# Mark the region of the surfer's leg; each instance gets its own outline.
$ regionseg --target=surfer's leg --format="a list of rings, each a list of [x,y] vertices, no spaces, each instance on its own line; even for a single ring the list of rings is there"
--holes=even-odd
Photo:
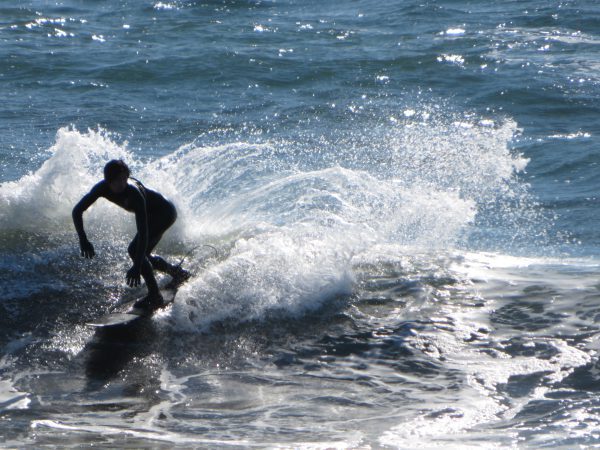
[[[149,255],[148,258],[153,268],[158,271],[171,275],[174,270],[176,266],[169,263],[164,259],[160,256],[156,255]]]
[[[164,273],[166,273],[171,276],[172,280],[167,286],[167,288],[180,285],[184,282],[190,277],[190,273],[181,267],[181,265],[174,265],[169,263],[164,259],[160,256],[156,255],[149,255],[147,258],[150,262],[153,268]]]
[[[178,265],[169,264],[165,259],[160,256],[151,254],[152,251],[161,240],[164,232],[174,223],[177,217],[176,211],[173,205],[169,203],[159,216],[162,220],[150,224],[149,229],[149,235],[147,251],[147,258],[154,269],[169,275],[178,282],[182,282],[189,278],[189,273],[183,269]]]
[[[174,269],[174,267],[161,257],[157,255],[152,255],[151,253],[152,251],[161,239],[164,230],[150,230],[149,235],[147,251],[147,257],[153,269],[166,273],[170,275]]]
[[[147,258],[145,258],[142,264],[141,270],[141,274],[145,281],[148,289],[148,296],[152,297],[161,298],[161,296],[158,285],[151,265]]]
[[[152,266],[154,270],[156,270],[167,274],[173,277],[177,274],[178,270],[181,270],[180,266],[176,266],[166,261],[165,259],[158,255],[154,255],[150,254],[150,253],[163,235],[161,235],[151,240],[156,241],[150,243],[147,258]]]
[[[154,275],[152,266],[147,256],[143,260],[140,272],[147,286],[149,296],[155,296],[160,295],[158,284]],[[133,240],[130,244],[128,248],[128,252],[132,260],[134,260],[137,246],[138,235],[137,234]]]

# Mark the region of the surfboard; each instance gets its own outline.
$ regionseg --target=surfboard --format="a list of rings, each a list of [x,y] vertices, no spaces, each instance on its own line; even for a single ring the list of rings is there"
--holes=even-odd
[[[104,315],[93,321],[86,324],[91,327],[100,328],[124,326],[132,324],[144,318],[149,318],[157,311],[166,307],[174,301],[177,288],[160,289],[164,301],[162,305],[154,308],[136,308],[135,303],[143,297],[134,299],[119,306],[118,311],[114,311]]]

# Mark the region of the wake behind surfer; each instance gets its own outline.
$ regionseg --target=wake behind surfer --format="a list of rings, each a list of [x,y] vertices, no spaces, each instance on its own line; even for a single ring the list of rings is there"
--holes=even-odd
[[[126,210],[135,214],[137,233],[127,249],[134,265],[126,273],[126,282],[131,288],[141,284],[140,275],[146,283],[148,295],[136,303],[135,307],[150,307],[154,308],[162,306],[163,300],[153,270],[157,270],[169,274],[172,278],[171,285],[177,285],[189,278],[189,272],[178,266],[170,264],[161,257],[150,254],[162,237],[163,233],[176,221],[177,213],[174,205],[159,193],[146,187],[139,181],[130,177],[130,170],[122,160],[111,160],[104,166],[104,179],[95,185],[75,206],[72,213],[73,221],[80,240],[81,257],[94,258],[95,250],[85,234],[83,223],[83,214],[98,198],[102,197]]]

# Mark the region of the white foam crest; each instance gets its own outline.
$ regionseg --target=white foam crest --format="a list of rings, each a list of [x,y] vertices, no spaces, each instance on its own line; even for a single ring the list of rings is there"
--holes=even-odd
[[[114,436],[120,437],[127,436],[137,439],[144,439],[154,442],[165,442],[176,445],[204,446],[208,447],[231,446],[244,447],[253,446],[252,442],[245,440],[239,440],[211,439],[174,432],[165,431],[161,429],[151,428],[132,429],[123,425],[115,425],[114,421],[103,419],[100,424],[97,415],[94,421],[85,421],[86,417],[81,417],[76,421],[62,421],[46,419],[34,420],[31,423],[31,429],[46,428],[57,430],[88,433],[111,437]]]
[[[90,130],[84,134],[69,128],[61,128],[57,133],[55,144],[48,151],[49,157],[39,169],[15,181],[0,184],[0,225],[5,229],[14,229],[35,231],[60,229],[70,220],[72,208],[86,191],[101,179],[103,165],[108,159],[115,158],[132,159],[125,146],[121,146],[111,141],[106,132]]]
[[[475,125],[472,120],[458,119],[448,123],[433,123],[429,121],[414,122],[407,127],[397,130],[389,136],[389,142],[392,152],[390,159],[390,165],[395,168],[398,178],[410,184],[414,182],[427,183],[444,190],[458,191],[463,198],[470,198],[478,202],[507,192],[510,187],[507,183],[516,173],[524,170],[529,160],[518,154],[514,154],[509,148],[508,144],[518,130],[515,123],[509,120],[494,128]]]
[[[197,147],[193,145],[184,146],[176,152],[148,165],[144,171],[144,180],[159,188],[161,192],[175,200],[181,220],[180,225],[186,229],[182,233],[191,240],[201,239],[208,235],[225,234],[224,221],[230,222],[227,232],[245,225],[242,220],[235,218],[243,213],[236,202],[245,203],[247,192],[267,182],[279,170],[283,170],[281,165],[277,164],[271,154],[273,150],[271,146],[240,143],[234,143],[211,147]]]
[[[207,147],[188,146],[158,162],[156,168],[177,176],[163,187],[179,198],[185,240],[198,244],[206,241],[232,247],[229,257],[191,281],[181,290],[173,312],[179,327],[202,328],[215,321],[257,319],[274,310],[295,315],[317,308],[329,297],[351,293],[354,258],[382,245],[396,245],[427,250],[452,247],[467,225],[473,222],[480,203],[511,191],[508,183],[515,172],[524,168],[527,160],[510,152],[507,146],[515,131],[515,124],[511,122],[497,128],[424,123],[386,133],[386,138],[365,148],[337,144],[334,148],[355,157],[347,167],[317,158],[294,145],[237,143]],[[302,152],[300,165],[293,157]]]
[[[179,328],[183,326],[192,331],[204,328],[214,322],[226,320],[243,321],[260,319],[270,312],[278,311],[287,316],[295,316],[320,307],[323,302],[337,295],[348,295],[352,290],[353,278],[349,264],[351,256],[341,242],[329,242],[310,226],[299,226],[293,234],[287,229],[272,228],[253,237],[239,239],[226,260],[204,271],[180,290],[173,308],[172,318],[176,320]]]
[[[188,147],[149,166],[144,179],[160,185],[161,191],[175,198],[185,225],[185,234],[190,241],[260,228],[263,223],[280,226],[306,222],[340,222],[362,224],[380,237],[393,235],[397,239],[403,235],[412,241],[446,243],[456,236],[459,229],[474,218],[475,206],[472,200],[461,198],[457,190],[441,190],[427,182],[422,184],[415,180],[408,186],[404,180],[384,178],[371,174],[366,170],[342,168],[338,165],[312,170],[299,170],[274,146],[237,143],[222,146],[202,148]]]
[[[474,217],[473,203],[460,199],[455,193],[441,192],[418,186],[408,189],[398,185],[394,180],[381,180],[359,171],[334,167],[317,171],[288,173],[251,189],[244,189],[243,194],[224,197],[206,209],[203,224],[221,237],[234,233],[237,228],[243,230],[226,260],[204,272],[179,292],[174,312],[179,327],[186,326],[191,329],[201,328],[215,321],[229,319],[240,320],[257,319],[274,310],[293,316],[317,308],[326,300],[337,295],[347,295],[352,291],[353,278],[352,274],[353,256],[381,242],[397,242],[429,248],[450,243],[455,239],[460,229]],[[211,227],[206,226],[208,220],[216,221]]]
[[[31,402],[30,395],[29,393],[18,391],[13,382],[1,377],[0,378],[0,412],[2,411],[18,409],[28,409]],[[13,349],[21,345],[28,338],[24,338],[19,341],[9,343],[6,347],[6,354],[0,358],[0,373],[6,372],[11,363],[11,356],[8,355]]]
[[[19,409],[28,409],[31,402],[30,394],[18,391],[11,382],[0,378],[0,411]]]

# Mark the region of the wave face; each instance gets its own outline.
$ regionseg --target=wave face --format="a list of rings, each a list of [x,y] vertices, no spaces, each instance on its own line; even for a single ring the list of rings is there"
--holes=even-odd
[[[317,308],[327,299],[352,292],[353,266],[371,255],[371,248],[398,247],[424,252],[472,245],[471,230],[505,226],[501,219],[514,222],[515,209],[509,211],[507,198],[521,196],[526,202],[526,191],[515,180],[515,174],[524,169],[527,160],[509,151],[508,144],[516,130],[512,122],[497,127],[463,122],[439,122],[426,113],[421,118],[374,132],[372,138],[356,140],[352,134],[327,141],[312,139],[299,144],[290,141],[240,142],[210,146],[185,145],[170,155],[151,161],[140,160],[127,147],[114,141],[108,133],[61,128],[40,169],[14,182],[1,184],[2,226],[13,233],[63,235],[61,243],[72,242],[71,208],[98,179],[106,159],[123,158],[131,163],[134,176],[174,200],[181,214],[175,228],[165,236],[164,249],[199,248],[206,254],[205,243],[217,248],[220,262],[190,282],[182,292],[175,314],[181,318],[192,318],[186,329],[200,329],[218,319],[246,320],[262,317],[267,311],[278,310],[294,315]],[[84,217],[93,240],[113,253],[121,250],[133,233],[132,217],[101,199]],[[476,217],[494,214],[494,223]],[[500,205],[490,211],[489,204]]]

